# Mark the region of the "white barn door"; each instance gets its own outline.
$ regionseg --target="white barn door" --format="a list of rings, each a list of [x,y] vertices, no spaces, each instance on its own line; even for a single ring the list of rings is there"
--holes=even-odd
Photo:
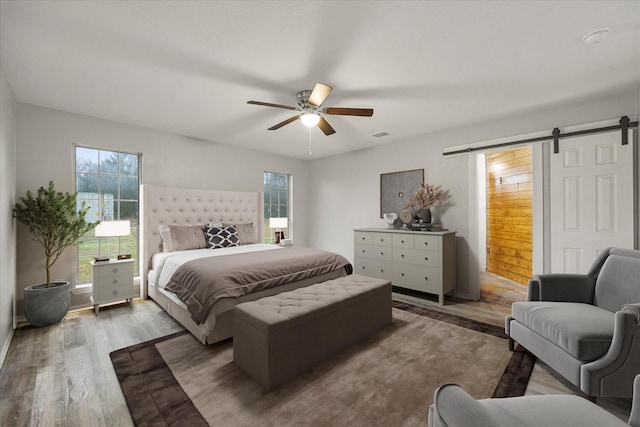
[[[621,145],[621,131],[609,132],[561,139],[559,154],[550,153],[551,219],[551,273],[586,273],[599,252],[603,249],[610,246],[633,248],[634,241],[633,216],[633,139],[630,131],[629,144]]]

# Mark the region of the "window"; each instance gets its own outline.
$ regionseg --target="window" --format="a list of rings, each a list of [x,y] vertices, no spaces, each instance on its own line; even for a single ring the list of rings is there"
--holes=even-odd
[[[278,230],[284,232],[285,238],[289,238],[289,229],[291,225],[289,208],[291,181],[291,175],[278,173],[264,172],[264,243],[275,243],[275,234]],[[269,225],[271,218],[279,218],[286,219],[286,227],[275,229],[271,229]],[[280,223],[284,222],[281,219]]]
[[[85,201],[90,208],[85,219],[89,222],[119,220],[129,220],[131,225],[131,235],[122,237],[94,237],[94,231],[89,232],[78,244],[77,284],[91,283],[92,273],[90,262],[96,256],[108,256],[113,259],[120,253],[130,253],[135,260],[134,271],[137,271],[139,247],[138,241],[139,221],[139,174],[140,154],[135,154],[75,146],[75,179],[78,205]]]

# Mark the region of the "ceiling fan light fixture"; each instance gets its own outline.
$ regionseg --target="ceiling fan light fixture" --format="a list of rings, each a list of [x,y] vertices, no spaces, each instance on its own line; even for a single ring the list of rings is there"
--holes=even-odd
[[[303,113],[300,117],[300,119],[303,125],[307,127],[313,127],[317,125],[320,120],[320,115],[316,113]]]

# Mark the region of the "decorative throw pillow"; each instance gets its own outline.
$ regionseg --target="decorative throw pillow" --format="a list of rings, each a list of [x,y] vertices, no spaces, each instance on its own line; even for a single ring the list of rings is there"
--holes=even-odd
[[[239,246],[239,240],[236,227],[232,226],[214,227],[205,226],[203,228],[208,248],[213,249],[234,246]]]
[[[173,250],[178,251],[184,250],[201,249],[207,247],[207,243],[203,232],[202,225],[186,226],[179,226],[169,225],[170,230],[173,243]]]
[[[234,226],[236,227],[239,240],[239,245],[253,244],[257,242],[253,222],[248,223],[243,223],[237,224],[223,223],[224,226]]]

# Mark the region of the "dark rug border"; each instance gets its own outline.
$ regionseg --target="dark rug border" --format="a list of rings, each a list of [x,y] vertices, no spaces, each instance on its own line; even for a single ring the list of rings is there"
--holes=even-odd
[[[187,330],[182,331],[111,352],[110,357],[133,421],[136,426],[208,426],[207,422],[181,387],[155,346],[158,343],[188,334]],[[166,395],[172,395],[171,401],[177,403],[169,404]]]
[[[133,421],[136,426],[207,426],[208,424],[177,381],[155,346],[158,343],[190,333],[184,330],[179,332],[111,352],[110,357]],[[491,397],[498,398],[524,395],[535,361],[535,357],[518,345],[512,355]],[[394,308],[484,333],[507,340],[504,330],[500,327],[430,308],[416,306],[408,303],[393,300],[391,304]],[[171,394],[171,403],[165,398]]]

